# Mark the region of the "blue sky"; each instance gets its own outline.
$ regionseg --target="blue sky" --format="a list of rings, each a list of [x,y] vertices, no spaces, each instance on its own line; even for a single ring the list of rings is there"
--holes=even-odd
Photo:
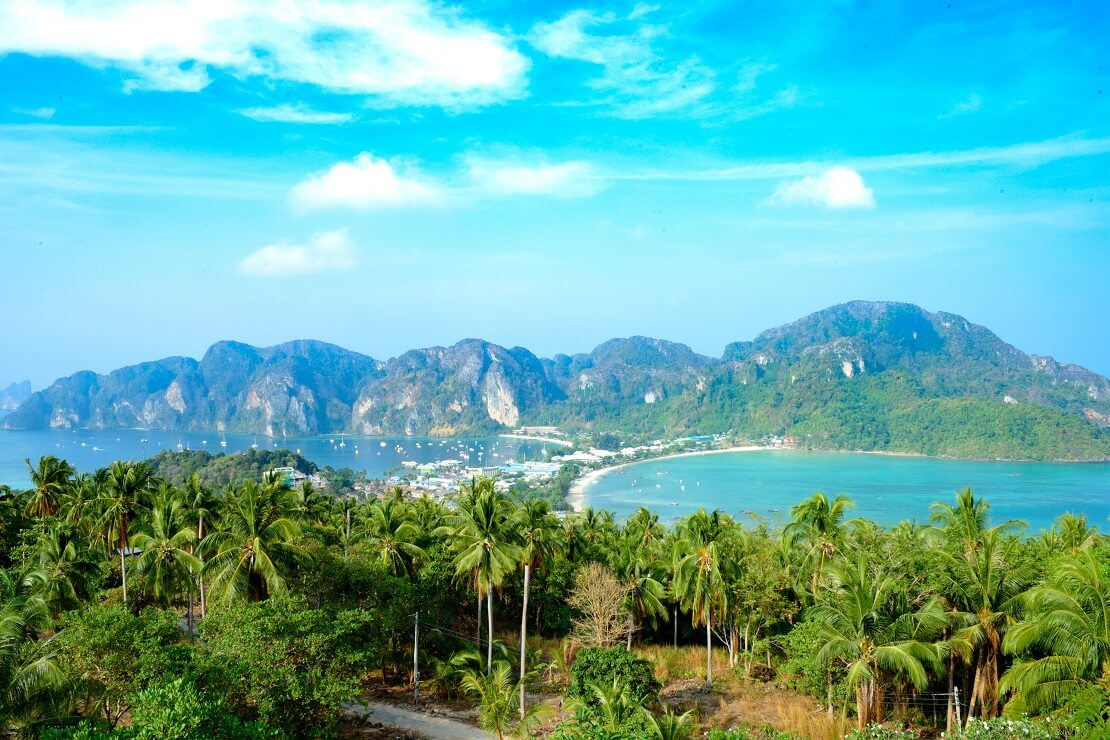
[[[3,266],[0,384],[29,377],[37,388],[81,368],[100,370],[172,354],[200,355],[215,339],[232,338],[261,345],[312,336],[384,359],[410,348],[476,336],[545,353],[586,351],[609,337],[643,334],[682,341],[707,354],[813,310],[854,298],[904,300],[965,315],[1022,348],[1110,373],[1110,184],[1109,8],[1104,3],[561,3],[297,2],[0,2],[0,262]]]

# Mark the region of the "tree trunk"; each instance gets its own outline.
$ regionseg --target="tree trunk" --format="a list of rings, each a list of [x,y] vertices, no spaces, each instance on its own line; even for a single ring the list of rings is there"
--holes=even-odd
[[[948,689],[947,703],[946,724],[945,736],[952,736],[955,716],[954,701],[954,657],[951,653],[949,657],[947,689]]]
[[[526,660],[527,617],[530,581],[531,565],[526,562],[524,570],[524,584],[520,644],[520,684],[519,688],[520,700],[520,715],[523,720],[525,713],[525,684]]]
[[[831,670],[826,669],[826,694],[827,716],[831,719],[833,716],[833,683]]]
[[[707,609],[706,620],[706,638],[707,642],[706,671],[706,677],[705,688],[710,688],[712,684],[712,648],[711,641],[712,637],[711,630],[711,615]]]
[[[972,688],[970,694],[967,715],[965,722],[965,728],[974,714],[979,698],[981,692],[982,670],[983,664],[982,649],[980,648],[979,653],[977,657]]]
[[[120,550],[122,586],[123,603],[126,608],[127,602],[127,586],[126,563],[126,548],[121,545]]]
[[[198,545],[197,549],[198,559],[201,566],[201,570],[198,574],[198,586],[200,606],[200,612],[202,620],[206,615],[206,598],[203,577],[203,568],[204,562],[203,557],[203,553],[200,547],[200,543],[203,539],[204,525],[203,512],[199,513],[198,530]]]
[[[488,622],[487,626],[488,632],[487,661],[487,674],[492,674],[493,634],[493,621],[492,588],[487,588],[487,612]]]
[[[477,603],[477,645],[479,656],[481,655],[482,643],[482,629],[483,619],[482,615],[483,607],[482,591],[479,584],[478,590]]]
[[[194,635],[194,610],[193,608],[194,600],[191,588],[188,593],[187,618],[187,625],[190,636]]]

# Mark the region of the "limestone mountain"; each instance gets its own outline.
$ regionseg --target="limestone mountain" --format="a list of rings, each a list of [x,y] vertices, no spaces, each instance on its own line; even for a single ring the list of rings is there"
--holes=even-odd
[[[200,360],[174,357],[124,368],[105,375],[82,371],[30,396],[0,424],[8,428],[148,428],[243,431],[277,436],[344,432],[370,434],[463,434],[492,432],[530,423],[617,431],[647,436],[731,431],[741,436],[788,435],[807,447],[903,451],[960,456],[1089,459],[1110,459],[1110,380],[1086,369],[1020,351],[985,328],[953,314],[929,312],[910,304],[857,301],[832,307],[726,347],[721,359],[702,356],[685,345],[643,337],[609,340],[590,352],[542,359],[523,347],[506,348],[473,338],[451,346],[416,349],[384,362],[322,342],[298,341],[261,349],[232,341],[215,343]]]
[[[12,383],[5,388],[0,389],[0,419],[8,414],[29,398],[31,394],[31,382],[26,380],[18,383]]]

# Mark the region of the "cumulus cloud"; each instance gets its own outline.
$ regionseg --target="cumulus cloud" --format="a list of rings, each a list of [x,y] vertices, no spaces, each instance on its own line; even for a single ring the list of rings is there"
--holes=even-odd
[[[834,209],[857,208],[870,208],[875,206],[873,191],[865,185],[862,177],[857,171],[844,167],[834,167],[819,175],[803,177],[799,180],[782,183],[770,198],[772,203],[783,205],[816,205]]]
[[[236,111],[242,115],[261,122],[279,122],[305,124],[340,124],[350,122],[354,117],[351,113],[345,113],[316,111],[303,104],[282,104],[271,107],[253,107]]]
[[[460,107],[490,104],[522,95],[529,61],[515,49],[509,38],[430,0],[385,0],[373,3],[352,3],[344,0],[212,2],[208,0],[118,0],[110,3],[77,0],[0,3],[0,52],[69,57],[95,67],[113,66],[131,74],[125,89],[195,91],[206,88],[215,69],[237,77],[308,84],[334,92],[372,96],[381,105],[428,105]]]
[[[292,276],[350,269],[357,264],[356,248],[349,240],[345,229],[315,234],[306,245],[294,245],[282,243],[262,247],[244,258],[239,265],[240,272],[248,276],[269,277]]]
[[[493,195],[546,195],[558,197],[585,197],[597,193],[603,186],[603,182],[590,163],[582,161],[572,161],[555,164],[542,163],[532,164],[475,157],[470,157],[468,161],[469,175],[477,189]]]
[[[304,210],[313,210],[334,207],[369,209],[432,203],[442,199],[441,187],[413,173],[401,172],[392,164],[365,151],[350,162],[340,162],[326,171],[311,175],[292,189],[291,197],[295,205]]]

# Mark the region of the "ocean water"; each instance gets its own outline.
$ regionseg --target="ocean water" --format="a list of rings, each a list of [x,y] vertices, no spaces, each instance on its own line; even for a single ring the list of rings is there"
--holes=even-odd
[[[850,515],[866,517],[888,525],[903,520],[928,521],[930,505],[936,501],[953,502],[955,492],[968,486],[990,502],[993,522],[1020,518],[1028,523],[1031,534],[1050,527],[1057,516],[1065,512],[1083,513],[1104,532],[1110,532],[1110,464],[989,462],[842,453],[819,453],[784,450],[724,453],[671,458],[634,464],[605,475],[585,490],[586,505],[610,510],[621,520],[643,505],[659,513],[662,520],[672,521],[702,508],[717,508],[740,518],[753,513],[773,520],[788,518],[790,507],[817,491],[850,496],[857,505]]]
[[[366,471],[370,478],[380,478],[406,460],[425,462],[447,459],[462,459],[466,464],[492,466],[525,459],[544,459],[546,452],[558,454],[559,447],[548,447],[542,442],[499,437],[457,439],[339,435],[275,439],[259,435],[227,434],[212,432],[172,432],[141,430],[74,431],[48,430],[22,431],[0,430],[0,484],[23,488],[30,483],[25,457],[36,463],[40,456],[53,455],[65,459],[82,472],[95,470],[117,460],[142,460],[167,449],[203,449],[214,454],[242,452],[256,445],[260,449],[284,448],[298,451],[319,466],[347,467]]]

